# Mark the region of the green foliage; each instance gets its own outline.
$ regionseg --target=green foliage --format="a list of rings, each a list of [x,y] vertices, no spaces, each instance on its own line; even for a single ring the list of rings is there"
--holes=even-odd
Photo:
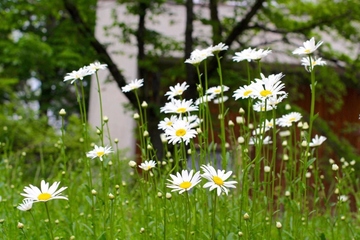
[[[0,30],[0,57],[2,60],[0,64],[1,69],[0,74],[0,78],[11,78],[18,79],[18,83],[12,89],[20,92],[27,91],[27,81],[31,78],[36,78],[40,83],[37,93],[27,94],[23,95],[23,101],[30,101],[37,100],[40,105],[41,113],[45,115],[49,111],[57,112],[65,103],[69,110],[76,110],[74,97],[74,93],[69,90],[71,86],[62,84],[63,77],[68,72],[79,69],[81,67],[95,61],[96,57],[88,41],[81,35],[77,33],[77,28],[72,22],[64,9],[61,1],[36,1],[30,4],[29,1],[19,0],[17,1],[1,1],[1,5],[4,13]],[[79,8],[90,28],[94,30],[95,20],[96,1],[77,1],[80,6]],[[54,94],[54,88],[63,90],[58,94]]]
[[[0,106],[0,131],[0,152],[3,158],[11,162],[22,157],[25,168],[21,169],[26,180],[33,179],[29,176],[36,176],[41,164],[41,176],[46,176],[53,175],[55,169],[48,167],[60,161],[60,153],[62,142],[61,135],[58,129],[53,126],[49,125],[47,117],[39,115],[37,112],[32,110],[30,104],[20,108],[22,102],[18,100],[13,100]],[[65,141],[68,146],[66,150],[69,158],[78,159],[83,155],[79,150],[83,147],[81,141],[82,135],[81,128],[75,127],[80,125],[78,116],[70,116],[66,121],[66,136]]]

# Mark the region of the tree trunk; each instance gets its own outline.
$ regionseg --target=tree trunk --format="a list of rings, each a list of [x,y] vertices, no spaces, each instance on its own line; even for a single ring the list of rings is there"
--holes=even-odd
[[[193,49],[193,39],[192,35],[193,31],[193,23],[194,19],[193,6],[193,0],[187,0],[186,3],[186,21],[185,38],[185,42],[184,55],[185,59],[189,58]],[[187,98],[192,98],[197,95],[196,85],[197,81],[196,79],[194,66],[190,64],[185,64],[186,72],[186,80],[189,85],[189,90],[185,92]]]
[[[218,0],[210,0],[209,9],[210,7],[210,18],[212,29],[212,37],[213,45],[215,45],[222,41],[222,28],[221,23],[218,16]]]

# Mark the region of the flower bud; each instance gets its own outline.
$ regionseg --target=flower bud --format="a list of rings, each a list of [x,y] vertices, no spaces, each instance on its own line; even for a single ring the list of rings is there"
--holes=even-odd
[[[133,168],[137,166],[137,163],[135,161],[131,160],[132,161],[129,161],[128,165]]]
[[[282,226],[281,222],[278,222],[277,220],[276,224],[276,228],[281,229],[282,227]]]
[[[166,193],[166,197],[167,199],[171,199],[172,198],[172,194],[170,193]]]
[[[337,164],[332,164],[332,170],[334,171],[338,171],[339,168]]]
[[[19,229],[23,229],[24,228],[24,224],[20,222],[18,222],[17,227]]]
[[[116,197],[111,193],[110,192],[108,196],[110,200],[112,200]]]
[[[245,123],[245,119],[241,116],[237,116],[236,119],[237,124],[244,124]]]
[[[163,133],[162,134],[161,132],[160,137],[162,143],[167,143],[166,135]]]
[[[65,109],[62,108],[59,112],[60,117],[61,116],[65,116],[66,114],[66,113]]]
[[[146,101],[143,101],[141,105],[141,107],[146,108],[148,107],[148,105]]]

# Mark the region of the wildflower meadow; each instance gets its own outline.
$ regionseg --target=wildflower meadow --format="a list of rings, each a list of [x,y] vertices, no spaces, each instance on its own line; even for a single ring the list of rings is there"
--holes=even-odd
[[[157,125],[161,131],[162,153],[153,144],[149,133],[146,110],[148,106],[146,102],[140,102],[138,92],[147,79],[135,79],[122,88],[123,92],[134,92],[138,106],[132,115],[138,126],[133,130],[137,137],[137,155],[129,159],[118,146],[121,138],[112,138],[108,124],[109,120],[103,113],[100,80],[97,73],[107,68],[106,64],[95,62],[65,75],[63,81],[73,85],[76,92],[80,115],[76,123],[68,121],[69,115],[64,108],[59,111],[61,122],[57,137],[55,157],[41,156],[38,164],[32,160],[29,167],[26,153],[16,154],[12,152],[13,142],[10,137],[8,141],[1,143],[2,153],[0,183],[0,239],[191,239],[199,240],[214,239],[360,239],[360,219],[357,212],[360,195],[357,191],[360,183],[356,170],[359,163],[352,159],[328,159],[326,164],[319,164],[319,152],[328,138],[317,133],[314,124],[319,118],[315,111],[317,83],[316,69],[327,67],[325,60],[318,58],[316,52],[324,42],[310,38],[292,52],[298,59],[308,76],[311,90],[311,99],[306,118],[287,103],[288,94],[283,80],[287,77],[282,72],[266,75],[262,72],[261,61],[273,52],[269,49],[246,49],[235,53],[231,60],[248,70],[247,82],[234,89],[229,88],[223,74],[219,53],[229,48],[223,43],[200,50],[194,50],[184,64],[192,64],[199,79],[197,90],[198,95],[192,99],[185,99],[184,94],[190,86],[185,82],[179,82],[169,88],[165,95],[168,101],[160,109],[160,114],[165,117]],[[95,130],[87,124],[87,113],[83,80],[87,75],[96,78],[100,105],[99,113],[101,121]],[[216,59],[218,66],[217,84],[210,84],[207,78],[206,67],[210,58]],[[235,110],[237,115],[232,120],[227,104],[230,98],[234,101],[242,102],[244,107]],[[80,138],[75,148],[66,140],[73,137],[70,132],[71,127],[78,129]],[[250,64],[256,64],[256,69],[250,71]],[[210,106],[217,106],[215,115]],[[24,177],[25,172],[33,175]]]

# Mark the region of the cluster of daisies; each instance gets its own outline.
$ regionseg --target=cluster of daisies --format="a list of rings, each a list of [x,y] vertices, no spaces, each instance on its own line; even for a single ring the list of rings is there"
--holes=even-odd
[[[216,104],[224,102],[229,98],[223,94],[228,91],[229,87],[223,85],[211,87],[205,90],[204,95],[200,94],[200,96],[196,101],[183,99],[182,95],[189,87],[186,82],[182,82],[170,87],[169,91],[164,94],[169,101],[164,106],[160,108],[161,112],[172,115],[163,119],[158,125],[159,129],[164,131],[163,139],[173,144],[183,143],[187,144],[202,130],[199,126],[202,121],[195,112],[199,111],[199,105],[212,101]],[[281,73],[267,76],[261,73],[260,78],[256,78],[250,84],[242,86],[235,90],[233,96],[235,100],[242,99],[253,99],[253,110],[257,112],[263,112],[272,110],[288,96],[284,90],[285,86],[281,80],[285,76]],[[271,143],[270,136],[263,137],[263,133],[272,128],[274,123],[281,127],[289,127],[298,122],[302,117],[300,113],[296,112],[292,112],[277,119],[266,120],[262,123],[253,131],[253,135],[259,135],[250,138],[250,144],[255,144],[254,138],[261,138],[264,143]],[[304,46],[293,51],[293,54],[306,55],[301,61],[307,71],[312,71],[316,65],[322,66],[327,63],[320,58],[315,58],[311,55],[323,42],[315,43],[314,37],[303,43]],[[184,62],[197,67],[208,58],[218,54],[221,51],[227,50],[229,47],[222,43],[201,50],[197,49],[192,52],[189,59]],[[236,52],[233,61],[239,62],[245,60],[250,61],[259,61],[273,51],[269,50],[248,48],[240,52]],[[135,79],[121,89],[124,92],[133,91],[143,86],[143,79]],[[316,146],[326,138],[322,136],[320,138],[316,136],[310,146]]]
[[[168,182],[167,187],[173,189],[172,191],[177,191],[181,194],[186,191],[189,191],[199,183],[200,183],[202,178],[208,181],[203,185],[203,188],[209,188],[209,192],[216,189],[218,197],[223,193],[228,194],[229,190],[228,188],[236,188],[235,184],[238,182],[234,181],[227,181],[233,172],[231,171],[226,172],[225,170],[216,169],[210,165],[202,165],[201,168],[203,172],[202,174],[198,171],[194,173],[194,169],[189,171],[184,169],[180,172],[178,172],[174,175],[170,174],[171,179],[168,179],[169,183]]]
[[[76,80],[83,80],[84,77],[89,76],[95,74],[98,70],[102,70],[107,68],[107,64],[102,64],[99,62],[94,62],[87,66],[82,67],[78,70],[75,70],[70,73],[67,73],[65,77],[64,78],[64,82],[68,81],[72,81],[69,83],[73,84]]]
[[[210,191],[216,189],[218,197],[223,193],[228,194],[229,190],[228,188],[236,188],[237,181],[227,181],[230,177],[232,175],[232,171],[216,170],[213,166],[209,165],[202,165],[201,168],[203,172],[201,175],[200,171],[194,172],[194,170],[189,171],[185,169],[175,174],[170,174],[170,179],[168,179],[167,187],[172,189],[172,191],[177,191],[181,194],[186,191],[190,191],[194,187],[201,182],[202,178],[209,181],[203,185],[203,188],[209,188]],[[154,160],[148,160],[141,163],[138,167],[145,171],[149,171],[157,166]],[[137,166],[136,162],[130,161],[128,166],[133,167]]]

